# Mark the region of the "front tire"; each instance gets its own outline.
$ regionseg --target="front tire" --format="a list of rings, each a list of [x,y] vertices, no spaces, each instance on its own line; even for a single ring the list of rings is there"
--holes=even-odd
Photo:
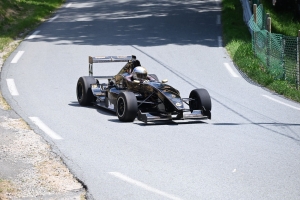
[[[132,122],[136,118],[138,110],[138,107],[136,97],[134,93],[130,92],[123,92],[119,94],[117,100],[117,115],[120,121],[127,122]]]
[[[78,80],[76,90],[77,99],[80,105],[84,106],[88,106],[89,105],[93,102],[95,101],[95,97],[92,92],[91,88],[91,84],[95,84],[97,83],[95,79],[93,77],[89,76],[83,76],[85,77],[80,77]]]
[[[211,103],[211,99],[209,93],[204,89],[194,89],[196,90],[192,90],[189,96],[189,98],[195,99],[190,101],[189,102],[190,111],[193,112],[193,110],[202,110],[204,114],[204,115],[208,116],[209,120],[211,117],[211,112],[210,112],[212,107]]]

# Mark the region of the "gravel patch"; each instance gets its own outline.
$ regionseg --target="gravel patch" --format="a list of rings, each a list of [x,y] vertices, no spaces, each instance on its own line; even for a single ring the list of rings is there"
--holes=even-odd
[[[37,134],[20,118],[16,119],[11,118],[1,115],[5,111],[1,109],[0,115],[0,165],[2,166],[0,169],[0,179],[3,183],[0,189],[0,199],[30,199],[34,198],[41,199],[85,199],[85,192],[82,185],[75,179],[63,162],[60,157],[53,153],[50,146]]]

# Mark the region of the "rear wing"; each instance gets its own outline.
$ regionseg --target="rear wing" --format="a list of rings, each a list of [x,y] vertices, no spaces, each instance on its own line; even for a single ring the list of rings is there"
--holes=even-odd
[[[93,76],[93,63],[100,63],[117,62],[128,62],[134,60],[136,60],[136,56],[134,55],[130,56],[99,56],[95,57],[89,56],[89,76]]]

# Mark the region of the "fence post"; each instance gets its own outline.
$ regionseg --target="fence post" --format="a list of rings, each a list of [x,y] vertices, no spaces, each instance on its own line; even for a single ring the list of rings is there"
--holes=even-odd
[[[270,16],[270,14],[268,13],[266,13],[266,16],[264,20],[266,21],[264,21],[265,25],[264,23],[265,26],[265,29],[269,30],[268,29],[268,19]]]
[[[268,17],[267,20],[267,28],[268,32],[272,33],[271,32],[271,17]]]
[[[254,18],[254,22],[257,23],[257,4],[253,4],[253,12]]]
[[[299,61],[300,53],[300,30],[298,31],[297,44],[297,65],[296,63],[297,67],[297,73],[296,71],[297,75],[297,82],[296,86],[299,91],[300,81],[300,76],[299,78],[300,74],[300,65]]]
[[[269,16],[267,19],[267,32],[268,30],[267,35],[267,56],[266,54],[267,61],[267,65],[269,68],[270,64],[270,60],[271,44],[271,19]]]
[[[257,31],[253,30],[253,40],[252,38],[253,45],[254,55],[256,55],[256,32]],[[257,4],[253,4],[253,12],[254,22],[256,25],[257,21]]]

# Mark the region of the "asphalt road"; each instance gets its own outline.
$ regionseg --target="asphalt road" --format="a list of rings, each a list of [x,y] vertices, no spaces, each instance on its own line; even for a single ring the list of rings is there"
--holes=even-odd
[[[219,1],[180,1],[176,0],[160,1],[152,0],[144,1],[132,0],[86,1],[74,0],[68,2],[48,21],[42,24],[23,41],[17,49],[5,62],[1,75],[1,90],[12,108],[52,145],[55,151],[59,153],[71,170],[87,187],[91,198],[98,199],[288,199],[300,199],[300,105],[270,92],[253,83],[238,72],[221,44],[220,5]],[[190,91],[195,88],[206,88],[212,97],[212,120],[195,121],[178,121],[171,123],[144,124],[136,120],[132,123],[120,123],[114,113],[95,107],[80,107],[77,102],[75,90],[78,77],[88,75],[88,57],[100,55],[136,55],[142,65],[161,79],[167,78],[170,84],[180,91],[182,97],[188,97]],[[98,75],[115,75],[124,64],[120,63],[94,64],[94,73]]]

